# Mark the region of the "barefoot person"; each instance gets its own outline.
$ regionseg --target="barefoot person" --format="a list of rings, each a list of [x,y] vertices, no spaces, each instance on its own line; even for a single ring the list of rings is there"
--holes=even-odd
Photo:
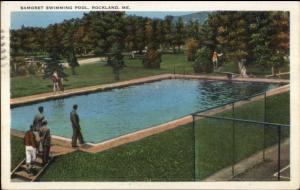
[[[33,132],[33,125],[31,125],[29,130],[25,133],[24,140],[25,149],[26,157],[26,171],[27,173],[31,173],[33,168],[33,166],[31,166],[35,163],[36,159],[36,149],[38,146],[38,142],[36,140],[35,136]]]
[[[72,147],[78,147],[77,144],[77,139],[79,140],[80,144],[84,144],[84,141],[82,135],[80,126],[79,121],[79,117],[77,113],[77,111],[78,105],[74,104],[76,105],[73,105],[73,109],[70,114],[70,118],[72,125],[73,132],[72,141]]]

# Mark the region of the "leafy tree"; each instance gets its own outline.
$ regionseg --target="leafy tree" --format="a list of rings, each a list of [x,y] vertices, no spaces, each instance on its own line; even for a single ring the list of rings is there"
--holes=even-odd
[[[217,50],[218,46],[222,51],[227,59],[236,64],[241,73],[241,69],[244,65],[245,60],[247,60],[249,51],[249,47],[248,42],[250,41],[248,32],[248,28],[249,24],[245,17],[247,13],[243,12],[237,12],[229,11],[227,12],[218,12],[210,16],[208,21],[208,25],[210,25],[210,29],[212,29],[210,42],[217,43],[215,44],[211,44],[211,48]]]
[[[146,19],[145,19],[142,17],[137,17],[137,26],[135,42],[137,50],[140,52],[138,53],[142,53],[142,52],[145,48],[146,44],[145,35],[145,25]]]
[[[273,76],[274,74],[275,76],[278,71],[279,73],[279,68],[284,66],[285,65],[289,64],[289,39],[289,13],[287,12],[273,12],[271,13],[272,21],[271,26],[273,33],[271,37],[270,46],[272,51],[272,55],[273,55],[271,58],[272,62],[271,64]]]
[[[19,69],[21,66],[21,68],[25,66],[25,56],[23,51],[21,48],[22,39],[20,36],[20,31],[15,30],[11,30],[10,42],[10,68],[11,74],[12,76],[16,75],[21,74]],[[25,73],[23,72],[22,74],[26,74],[26,71]]]
[[[72,70],[72,74],[75,75],[76,75],[75,68],[79,66],[79,64],[75,55],[75,51],[73,50],[69,52],[67,59],[67,61]]]
[[[199,22],[197,21],[199,20],[190,20],[187,25],[187,37],[192,38],[198,40],[199,40],[200,26]]]
[[[173,52],[175,52],[175,48],[173,41],[174,43],[175,31],[175,27],[173,21],[173,16],[166,16],[163,22],[163,27],[162,32],[163,30],[164,39],[163,43],[165,48],[168,48],[173,47]]]
[[[287,64],[289,64],[289,60],[288,56],[289,52],[289,20],[287,12],[255,12],[255,18],[250,26],[251,32],[251,39],[250,44],[252,45],[252,49],[251,53],[254,58],[253,60],[257,64],[263,65],[265,67],[271,68],[273,75],[276,75],[280,68]]]
[[[145,37],[146,43],[147,45],[151,43],[155,43],[153,42],[154,36],[153,21],[152,19],[148,18],[145,24]]]
[[[126,36],[124,41],[125,45],[125,49],[128,51],[133,51],[137,49],[137,45],[135,40],[136,36],[137,26],[137,18],[134,16],[129,16],[125,22],[126,22]]]
[[[45,79],[47,78],[51,78],[51,75],[52,77],[54,71],[57,71],[58,75],[63,78],[67,78],[68,75],[64,72],[64,68],[62,64],[61,63],[60,59],[55,58],[51,58],[51,57],[49,58],[45,58],[43,59],[46,65],[44,72],[44,74],[43,78]]]
[[[117,43],[114,43],[112,47],[112,51],[111,64],[110,64],[113,70],[114,76],[115,76],[115,80],[120,80],[120,70],[122,70],[124,66],[123,56],[122,54],[122,50],[120,44],[116,42]]]
[[[182,44],[183,45],[185,41],[186,33],[184,23],[182,17],[179,17],[179,18],[175,25],[175,32],[176,30],[175,34],[173,44],[177,46],[177,51],[180,52],[180,48]]]
[[[63,24],[65,36],[64,34],[63,38],[63,43],[62,52],[62,56],[67,58],[68,65],[70,66],[72,70],[72,74],[74,75],[76,74],[75,69],[75,68],[79,66],[75,52],[76,49],[75,34],[78,27],[78,20],[74,19],[70,19],[72,20],[66,21]]]

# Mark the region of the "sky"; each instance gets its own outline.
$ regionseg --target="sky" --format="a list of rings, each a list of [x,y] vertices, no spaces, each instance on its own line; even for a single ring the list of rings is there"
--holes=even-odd
[[[69,12],[65,11],[57,12],[51,11],[53,12],[44,12],[46,11],[40,12],[36,11],[28,12],[23,12],[19,11],[21,12],[12,12],[11,15],[11,29],[18,29],[22,27],[22,25],[26,26],[41,27],[46,27],[50,24],[58,23],[61,22],[66,19],[77,18],[82,18],[84,13],[85,12]],[[131,15],[141,16],[153,18],[163,18],[167,15],[178,16],[185,15],[193,13],[194,12],[126,12],[126,14]]]

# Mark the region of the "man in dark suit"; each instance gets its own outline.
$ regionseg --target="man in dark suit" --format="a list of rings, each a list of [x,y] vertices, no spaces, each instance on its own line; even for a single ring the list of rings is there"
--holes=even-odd
[[[33,121],[33,125],[34,131],[39,131],[39,129],[41,126],[43,120],[45,120],[45,118],[44,113],[43,115],[44,110],[43,106],[41,106],[38,108],[38,112],[35,116]]]
[[[72,147],[78,147],[77,144],[77,139],[79,140],[80,144],[84,144],[84,141],[82,135],[80,126],[79,121],[79,117],[76,111],[77,111],[78,105],[74,104],[76,105],[73,105],[73,109],[70,114],[70,118],[72,125],[73,132],[72,141]]]
[[[39,133],[40,129],[42,126],[42,122],[46,119],[44,115],[44,108],[45,107],[42,106],[38,107],[38,112],[35,116],[33,122],[33,132],[38,143],[37,152],[42,151],[42,144],[40,142],[40,138]]]
[[[50,130],[47,126],[47,122],[45,119],[42,123],[42,127],[41,127],[39,132],[41,141],[41,143],[43,151],[43,157],[42,155],[43,164],[46,164],[49,160],[49,156],[51,144],[51,137]]]

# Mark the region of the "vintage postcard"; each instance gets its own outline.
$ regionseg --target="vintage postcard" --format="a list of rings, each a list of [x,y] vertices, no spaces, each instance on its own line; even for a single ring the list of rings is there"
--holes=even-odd
[[[300,2],[294,2],[99,2],[1,2],[1,188],[6,189],[296,189],[300,187],[299,147],[300,128],[299,123],[300,68],[299,64],[300,26]]]

